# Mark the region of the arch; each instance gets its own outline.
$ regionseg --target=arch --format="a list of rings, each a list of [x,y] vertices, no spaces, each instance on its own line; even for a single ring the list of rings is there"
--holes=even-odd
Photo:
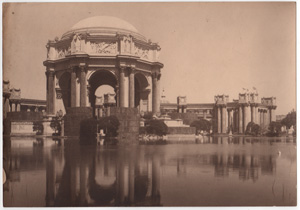
[[[71,76],[69,72],[64,72],[59,78],[59,86],[61,90],[62,98],[65,109],[66,108],[71,106]]]
[[[140,111],[147,111],[148,102],[148,98],[149,92],[147,89],[147,88],[149,85],[148,81],[145,75],[139,72],[135,74],[135,107],[138,107]]]
[[[114,88],[115,92],[118,84],[118,82],[117,78],[114,73],[108,70],[106,70],[100,69],[102,70],[97,70],[95,71],[90,75],[88,80],[89,84],[89,100],[91,104],[92,107],[95,108],[95,101],[96,99],[95,92],[97,89],[99,87],[103,85],[108,85]],[[117,103],[117,93],[115,98],[116,100]]]

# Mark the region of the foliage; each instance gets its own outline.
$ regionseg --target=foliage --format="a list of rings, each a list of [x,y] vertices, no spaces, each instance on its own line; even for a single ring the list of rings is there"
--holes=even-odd
[[[117,131],[120,124],[118,118],[115,116],[109,116],[107,117],[103,117],[99,119],[97,123],[98,123],[98,129],[103,129],[107,137],[115,137],[119,134],[118,133]]]
[[[60,119],[59,121],[58,117],[54,117],[54,119],[53,117],[50,123],[50,127],[55,131],[55,135],[60,135],[61,133],[61,128],[62,130]]]
[[[36,133],[36,135],[42,135],[44,130],[43,122],[41,121],[34,121],[33,124],[33,131],[37,132]]]
[[[201,131],[203,131],[210,132],[212,124],[210,121],[204,119],[200,119],[200,120],[193,121],[190,126],[190,127],[194,127],[196,128],[196,132]]]
[[[280,134],[282,125],[280,122],[278,122],[273,121],[269,124],[268,131],[267,135],[270,136],[278,136]]]
[[[163,121],[154,119],[152,120],[150,120],[145,123],[146,132],[149,134],[154,134],[160,136],[166,135],[168,131],[168,127],[167,126]]]
[[[296,129],[296,111],[293,111],[288,114],[286,116],[283,120],[282,118],[281,124],[286,126],[289,130],[290,129],[292,125],[293,126],[295,131]]]
[[[83,144],[96,144],[97,130],[103,129],[106,136],[107,137],[115,137],[119,134],[118,133],[117,131],[120,123],[116,116],[109,116],[107,117],[103,117],[98,119],[98,120],[93,118],[82,120],[80,124],[80,143]]]
[[[146,112],[145,114],[144,112],[143,118],[146,120],[151,120],[153,116],[152,112]]]
[[[249,135],[253,135],[257,136],[257,135],[261,134],[261,127],[257,124],[256,124],[253,122],[249,122],[246,128],[246,130],[245,134]]]

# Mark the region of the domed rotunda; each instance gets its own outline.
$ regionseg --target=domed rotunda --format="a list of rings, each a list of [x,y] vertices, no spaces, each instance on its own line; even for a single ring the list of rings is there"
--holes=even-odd
[[[46,67],[47,85],[47,113],[50,115],[55,114],[61,109],[65,114],[68,107],[93,107],[94,112],[96,108],[95,103],[96,99],[95,92],[100,85],[109,85],[114,89],[116,106],[121,107],[136,107],[142,112],[149,112],[158,113],[160,109],[160,96],[159,92],[160,74],[163,64],[159,62],[160,45],[147,40],[133,25],[119,18],[106,16],[97,16],[84,19],[78,22],[61,36],[61,39],[49,40],[47,44],[47,60],[43,62]]]

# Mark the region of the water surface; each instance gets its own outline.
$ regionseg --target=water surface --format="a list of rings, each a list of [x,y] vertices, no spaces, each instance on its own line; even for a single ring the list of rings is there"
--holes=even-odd
[[[3,188],[4,192],[4,206],[24,207],[35,206],[161,206],[290,206],[296,205],[296,146],[295,139],[289,138],[262,138],[236,137],[232,138],[224,137],[207,137],[196,142],[162,145],[110,146],[90,146],[80,147],[75,139],[65,140],[63,146],[51,139],[38,140],[27,138],[4,139],[4,165],[8,179]]]

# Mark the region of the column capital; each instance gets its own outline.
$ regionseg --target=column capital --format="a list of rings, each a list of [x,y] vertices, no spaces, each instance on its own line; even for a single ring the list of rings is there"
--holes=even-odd
[[[80,72],[85,72],[86,74],[87,70],[87,66],[79,66]]]
[[[159,80],[161,76],[161,73],[157,72],[153,72],[151,75],[153,80],[155,78]]]
[[[48,70],[45,72],[46,76],[53,77],[55,75],[55,71],[49,70]]]
[[[130,67],[129,69],[128,67],[128,72],[131,74],[135,74],[136,72],[136,68],[134,67]]]

